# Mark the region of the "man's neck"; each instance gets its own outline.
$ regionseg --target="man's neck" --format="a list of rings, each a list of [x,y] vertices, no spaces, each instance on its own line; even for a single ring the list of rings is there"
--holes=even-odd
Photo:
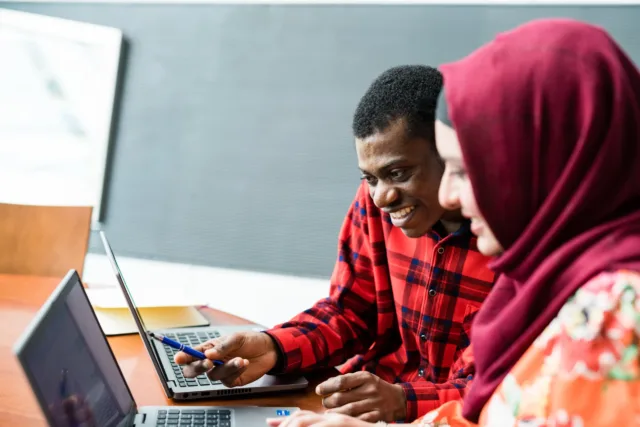
[[[461,227],[462,223],[457,221],[449,221],[443,220],[441,219],[440,221],[444,227],[446,231],[450,234],[455,232],[456,231]]]

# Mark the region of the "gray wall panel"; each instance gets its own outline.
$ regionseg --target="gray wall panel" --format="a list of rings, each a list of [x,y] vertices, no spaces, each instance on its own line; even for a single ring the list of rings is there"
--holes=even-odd
[[[117,252],[123,255],[225,267],[323,277],[329,276],[335,257],[337,232],[359,181],[350,128],[352,111],[371,80],[390,66],[408,63],[437,64],[463,56],[499,32],[538,16],[571,16],[600,24],[610,30],[637,63],[640,59],[640,7],[406,6],[312,6],[25,3],[3,3],[6,7],[122,28],[128,43],[117,134],[109,172],[110,181],[105,197],[104,226]],[[92,251],[103,251],[94,235],[91,244]]]

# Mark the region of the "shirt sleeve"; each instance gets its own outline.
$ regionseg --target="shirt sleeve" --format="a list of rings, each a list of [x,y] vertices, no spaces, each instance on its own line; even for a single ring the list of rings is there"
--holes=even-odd
[[[380,212],[369,205],[366,185],[361,185],[343,223],[339,236],[338,256],[331,279],[329,298],[318,301],[314,306],[285,323],[266,331],[275,341],[280,351],[280,359],[274,373],[302,372],[322,367],[331,367],[339,365],[349,358],[367,349],[376,337],[377,300],[374,276],[374,257],[380,256],[374,253],[370,229],[375,226],[371,222],[380,221]]]
[[[405,421],[412,421],[450,402],[455,405],[448,405],[455,409],[460,404],[468,389],[471,383],[475,369],[471,347],[467,347],[458,359],[455,360],[451,368],[448,380],[444,383],[434,383],[427,381],[408,382],[400,384],[404,390],[407,404]],[[448,411],[452,410],[448,406]]]

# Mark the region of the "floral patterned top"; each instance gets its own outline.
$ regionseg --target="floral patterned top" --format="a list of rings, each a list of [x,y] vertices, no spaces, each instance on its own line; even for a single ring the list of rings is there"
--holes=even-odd
[[[556,317],[536,340],[505,378],[481,413],[479,426],[488,427],[619,427],[640,426],[640,274],[628,270],[599,274],[578,290],[567,302]],[[414,423],[420,426],[457,427],[474,426],[461,416],[461,401],[454,401],[445,404]]]

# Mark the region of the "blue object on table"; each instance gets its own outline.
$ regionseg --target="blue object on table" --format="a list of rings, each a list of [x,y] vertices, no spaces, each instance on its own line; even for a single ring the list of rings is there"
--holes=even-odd
[[[149,332],[149,335],[153,338],[171,347],[184,352],[200,360],[206,359],[205,354],[192,348],[188,346],[175,341],[166,337],[162,335]],[[213,360],[214,366],[220,366],[224,364],[224,362],[217,360]]]

